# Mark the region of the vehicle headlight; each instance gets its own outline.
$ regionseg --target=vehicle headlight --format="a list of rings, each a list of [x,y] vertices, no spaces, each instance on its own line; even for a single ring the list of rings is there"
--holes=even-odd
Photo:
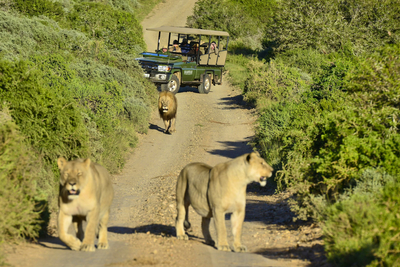
[[[171,66],[163,65],[159,65],[158,67],[158,71],[161,72],[167,72],[171,70]]]

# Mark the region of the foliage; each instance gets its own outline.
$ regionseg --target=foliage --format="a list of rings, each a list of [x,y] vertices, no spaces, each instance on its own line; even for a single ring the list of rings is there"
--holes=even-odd
[[[263,24],[260,24],[260,19],[269,18],[269,14],[265,12],[271,12],[270,9],[266,9],[255,12],[260,16],[252,16],[252,14],[245,11],[253,10],[252,6],[268,7],[271,6],[270,1],[238,1],[216,0],[201,0],[196,2],[193,13],[193,15],[188,17],[187,23],[189,27],[204,29],[218,30],[227,31],[235,42],[244,45],[239,45],[239,47],[244,46],[253,49],[261,49],[261,40],[263,37]]]
[[[399,253],[400,245],[399,238],[400,224],[399,218],[400,210],[398,204],[400,200],[400,183],[397,177],[396,181],[389,182],[381,189],[369,194],[354,193],[351,197],[327,208],[326,212],[328,218],[324,225],[323,229],[325,237],[325,245],[328,258],[339,266],[400,266],[400,260]]]
[[[0,216],[0,243],[18,238],[28,237],[33,238],[37,237],[40,229],[39,220],[39,213],[35,206],[35,200],[38,196],[35,181],[38,177],[39,173],[37,167],[39,163],[33,152],[24,142],[24,136],[19,132],[17,127],[13,121],[0,118],[0,206],[2,207],[2,216]],[[0,110],[0,117],[2,112]]]
[[[400,23],[400,6],[397,1],[385,0],[362,0],[364,1],[354,0],[346,1],[336,0],[332,1],[328,0],[311,0],[313,1],[304,0],[298,1],[292,0],[279,1],[279,7],[274,14],[273,23],[269,23],[266,35],[267,45],[274,47],[275,53],[296,49],[306,49],[311,48],[327,53],[338,51],[349,44],[353,45],[356,55],[387,44],[396,43],[400,42],[400,36],[398,30]]]
[[[64,12],[62,4],[60,2],[56,2],[47,0],[32,0],[28,1],[22,0],[14,0],[14,5],[16,9],[20,12],[25,14],[29,16],[45,16],[51,19],[56,19],[60,18],[64,16]]]
[[[143,39],[142,27],[132,13],[125,11],[114,9],[110,6],[101,3],[87,2],[74,5],[74,10],[67,15],[65,26],[78,31],[85,33],[87,36],[97,40],[102,40],[109,49],[115,49],[122,52],[135,54],[144,50],[145,46]]]
[[[0,63],[0,98],[10,104],[11,114],[16,124],[20,126],[21,131],[28,139],[30,144],[38,153],[42,155],[46,161],[51,162],[59,156],[64,155],[69,158],[74,157],[83,157],[88,156],[88,134],[80,115],[80,110],[73,99],[57,95],[56,91],[40,83],[40,73],[29,68],[27,64],[23,61],[12,63],[2,60]]]

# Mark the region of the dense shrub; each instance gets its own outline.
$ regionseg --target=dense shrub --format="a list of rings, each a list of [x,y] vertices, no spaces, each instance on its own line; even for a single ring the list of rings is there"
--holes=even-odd
[[[242,1],[232,0],[234,1],[220,0],[201,0],[196,2],[192,17],[188,17],[187,23],[189,27],[205,29],[218,30],[226,31],[230,34],[232,42],[230,47],[244,48],[256,50],[257,49],[261,49],[261,43],[264,33],[264,22],[268,20],[272,11],[273,1],[253,1],[255,0]],[[254,7],[260,8],[255,10]]]
[[[17,125],[19,125],[21,131],[28,139],[30,145],[49,162],[54,161],[58,156],[63,155],[69,158],[76,157],[84,157],[88,156],[88,134],[80,114],[80,111],[75,100],[71,98],[63,97],[57,94],[56,90],[52,89],[47,86],[40,83],[40,77],[44,75],[34,70],[28,66],[26,62],[22,61],[15,63],[10,63],[1,59],[0,64],[0,99],[9,103],[12,112],[11,114]]]
[[[326,212],[327,216],[327,220],[324,224],[325,246],[328,258],[339,266],[400,266],[400,260],[399,252],[400,248],[400,219],[399,221],[400,208],[398,204],[400,201],[400,181],[388,181],[384,187],[368,194],[355,193],[348,198],[327,208]]]
[[[267,44],[274,46],[275,52],[279,53],[283,51],[301,48],[302,49],[312,48],[327,53],[334,51],[338,51],[350,43],[354,48],[355,53],[359,54],[390,43],[399,43],[400,37],[398,30],[400,25],[400,6],[396,1],[386,0],[365,0],[361,1],[357,0],[345,1],[337,0],[333,1],[327,0],[316,0],[308,1],[286,0],[284,1],[279,1],[279,9],[274,12],[274,17],[273,22],[268,25],[268,29],[266,34]]]
[[[106,46],[110,49],[115,49],[127,53],[136,54],[145,50],[145,45],[143,38],[142,27],[132,13],[125,11],[114,9],[110,6],[101,3],[89,2],[83,2],[74,6],[74,10],[67,15],[65,26],[66,26],[84,33],[89,37],[99,40],[103,40]]]
[[[22,237],[37,237],[40,229],[39,220],[39,211],[34,207],[39,196],[36,186],[36,180],[39,174],[38,167],[40,164],[34,153],[24,142],[24,136],[18,131],[18,127],[9,119],[5,119],[4,114],[0,110],[0,204],[2,208],[2,216],[0,216],[0,243]]]

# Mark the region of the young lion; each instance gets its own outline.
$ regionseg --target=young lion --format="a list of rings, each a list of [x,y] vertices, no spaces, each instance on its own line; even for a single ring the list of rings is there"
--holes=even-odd
[[[191,205],[198,214],[202,216],[202,231],[207,244],[214,245],[209,229],[210,219],[214,217],[215,224],[217,235],[217,250],[230,251],[228,243],[225,222],[225,213],[231,213],[232,229],[234,240],[234,252],[244,252],[248,249],[241,242],[241,235],[242,227],[245,215],[246,195],[246,189],[248,184],[254,181],[259,182],[261,186],[266,186],[266,179],[272,176],[273,170],[257,152],[252,152],[238,157],[225,163],[221,163],[213,167],[203,163],[191,163],[184,167],[178,177],[176,188],[176,206],[177,210],[176,227],[177,238],[188,240],[188,236],[185,233],[185,229],[191,228],[188,219],[188,207]]]
[[[94,243],[96,234],[99,235],[98,249],[109,249],[107,237],[107,225],[109,217],[110,208],[114,194],[111,178],[107,170],[99,164],[94,163],[89,159],[84,160],[78,159],[72,161],[68,161],[63,158],[59,158],[57,162],[61,173],[60,184],[59,205],[60,209],[58,219],[58,228],[60,239],[69,247],[73,250],[90,251],[95,251]],[[76,237],[67,233],[69,226],[73,221],[76,232]],[[82,223],[83,219],[88,221],[85,234],[83,232]]]
[[[159,95],[158,104],[158,108],[160,116],[163,120],[164,121],[165,129],[164,133],[171,133],[176,131],[175,126],[176,122],[177,104],[177,100],[174,94],[168,91],[162,91]]]

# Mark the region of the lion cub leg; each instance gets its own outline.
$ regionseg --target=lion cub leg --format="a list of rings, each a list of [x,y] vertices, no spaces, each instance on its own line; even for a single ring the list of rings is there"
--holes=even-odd
[[[206,244],[213,246],[215,245],[215,243],[212,239],[209,229],[210,223],[210,219],[212,218],[202,217],[202,225],[201,223],[202,228],[202,232],[205,239]]]
[[[241,238],[242,228],[244,220],[245,214],[244,209],[242,209],[232,213],[231,218],[232,227],[232,231],[234,238],[234,251],[237,252],[246,252],[247,250],[246,246],[245,246],[241,244]]]
[[[107,211],[101,219],[100,221],[99,228],[99,241],[97,247],[99,249],[108,249],[109,247],[107,235],[107,226],[109,218],[109,211]]]
[[[227,239],[227,235],[225,221],[225,212],[221,210],[215,209],[213,209],[213,214],[217,236],[217,248],[218,250],[227,251],[231,251]]]
[[[68,233],[68,229],[72,222],[72,216],[68,215],[66,215],[61,211],[60,211],[58,219],[58,226],[59,236],[62,242],[64,242],[67,246],[73,250],[79,250],[81,246],[81,241],[77,238],[69,234]]]
[[[95,251],[94,240],[95,242],[96,231],[99,221],[99,208],[95,208],[95,209],[89,212],[87,216],[87,220],[88,222],[86,228],[85,236],[80,249],[82,251],[88,251],[92,252]]]

